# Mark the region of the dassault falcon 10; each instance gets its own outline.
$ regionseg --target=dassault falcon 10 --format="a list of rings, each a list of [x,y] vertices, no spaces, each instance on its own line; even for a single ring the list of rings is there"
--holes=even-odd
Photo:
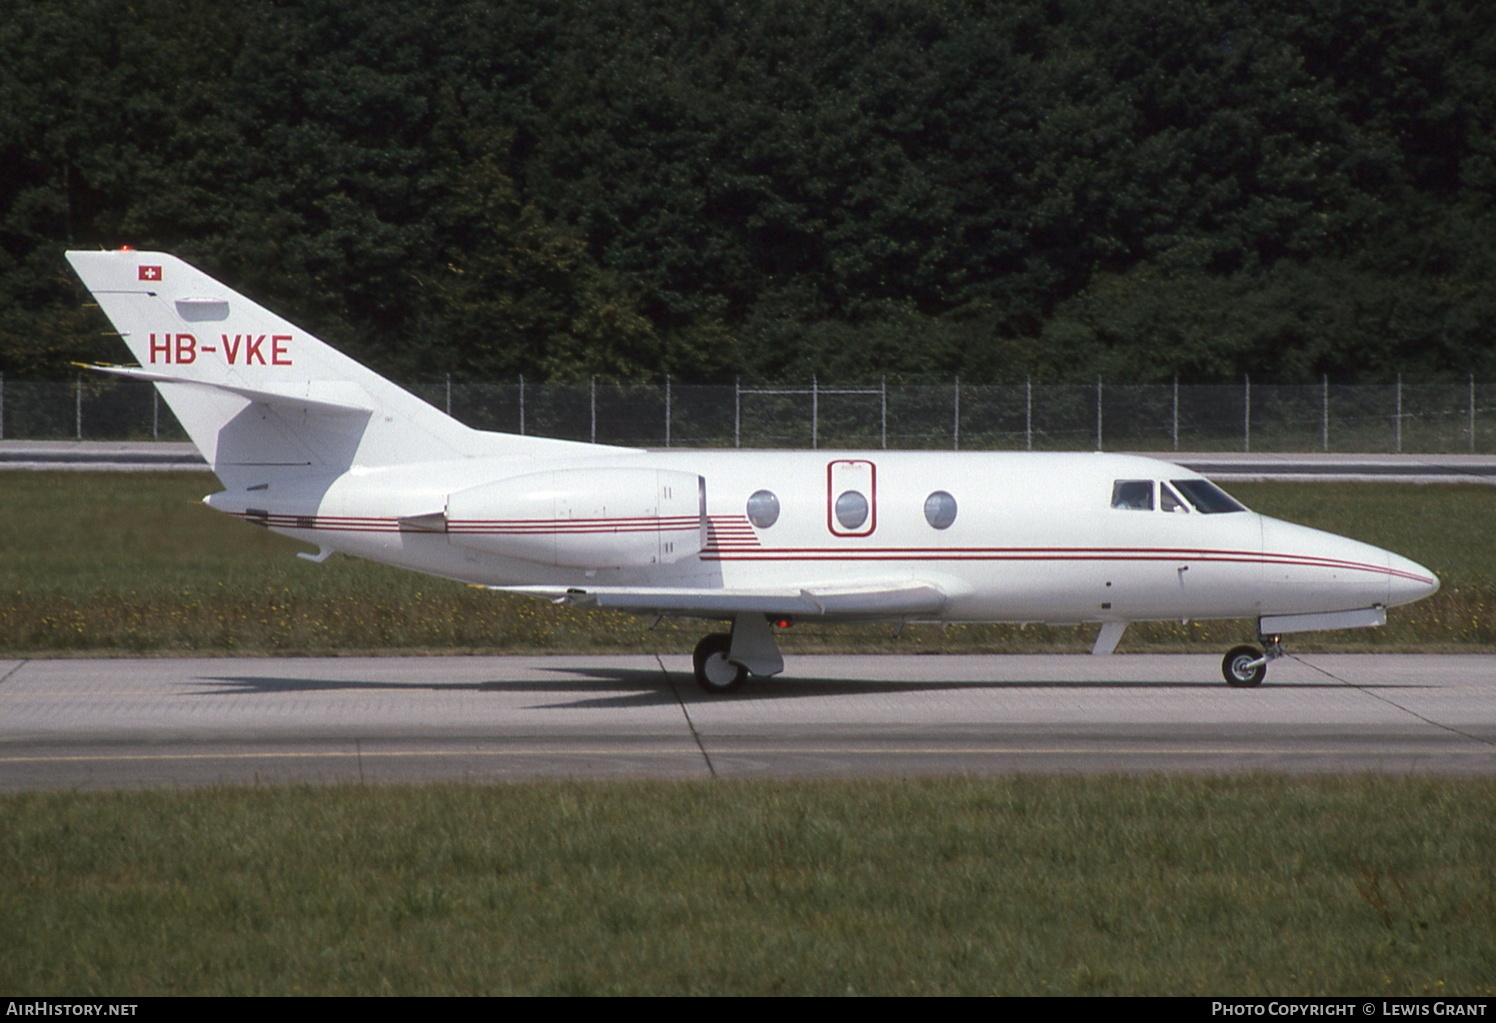
[[[774,629],[793,620],[1098,624],[1094,653],[1111,654],[1130,621],[1255,618],[1260,646],[1240,645],[1226,654],[1222,673],[1233,687],[1260,684],[1286,633],[1382,625],[1387,608],[1431,595],[1439,583],[1429,569],[1375,546],[1253,513],[1203,477],[1180,466],[1143,457],[1086,453],[650,450],[481,431],[471,429],[171,254],[126,250],[68,252],[68,259],[140,365],[92,369],[155,384],[225,488],[205,499],[209,507],[319,547],[315,562],[338,552],[560,604],[723,621],[731,631],[707,634],[694,651],[695,678],[710,693],[734,692],[751,675],[772,675],[784,670]]]

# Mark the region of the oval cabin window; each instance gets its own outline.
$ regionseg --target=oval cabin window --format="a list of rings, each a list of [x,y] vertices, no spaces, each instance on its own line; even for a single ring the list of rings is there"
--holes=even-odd
[[[932,527],[938,530],[946,529],[955,521],[957,513],[957,505],[953,496],[946,491],[936,491],[929,495],[924,504],[924,513],[927,520]]]
[[[765,490],[759,490],[751,495],[748,499],[746,507],[746,514],[752,524],[758,528],[765,529],[774,525],[780,515],[780,506],[777,496],[772,492]]]
[[[869,503],[864,495],[856,491],[846,491],[837,498],[835,504],[835,514],[838,521],[844,529],[854,530],[862,526],[867,520],[869,512]]]

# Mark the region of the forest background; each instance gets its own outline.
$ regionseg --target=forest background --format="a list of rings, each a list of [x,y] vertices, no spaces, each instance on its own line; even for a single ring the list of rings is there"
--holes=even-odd
[[[1256,0],[1252,2],[981,0],[668,0],[253,0],[232,4],[185,0],[0,0],[0,370],[9,378],[65,378],[69,359],[117,360],[123,352],[66,268],[64,248],[127,245],[172,250],[396,379],[604,379],[896,381],[1228,381],[1248,374],[1265,382],[1496,379],[1496,6],[1479,0]]]

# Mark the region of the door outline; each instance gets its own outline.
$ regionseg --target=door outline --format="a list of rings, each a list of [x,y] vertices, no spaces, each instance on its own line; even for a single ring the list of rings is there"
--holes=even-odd
[[[871,461],[859,459],[840,459],[827,463],[827,493],[826,506],[828,531],[837,536],[846,537],[861,537],[871,535],[877,527],[877,466]],[[863,525],[851,530],[845,529],[837,519],[835,513],[835,503],[838,496],[849,490],[855,490],[867,496],[869,507],[868,519]]]

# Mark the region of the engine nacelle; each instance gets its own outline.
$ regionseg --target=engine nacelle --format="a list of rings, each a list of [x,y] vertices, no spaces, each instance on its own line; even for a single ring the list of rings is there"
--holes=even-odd
[[[679,471],[636,468],[574,468],[531,474],[496,481],[448,495],[445,527],[452,544],[550,565],[587,569],[637,567],[670,563],[698,554],[705,544],[705,481],[698,475]]]

